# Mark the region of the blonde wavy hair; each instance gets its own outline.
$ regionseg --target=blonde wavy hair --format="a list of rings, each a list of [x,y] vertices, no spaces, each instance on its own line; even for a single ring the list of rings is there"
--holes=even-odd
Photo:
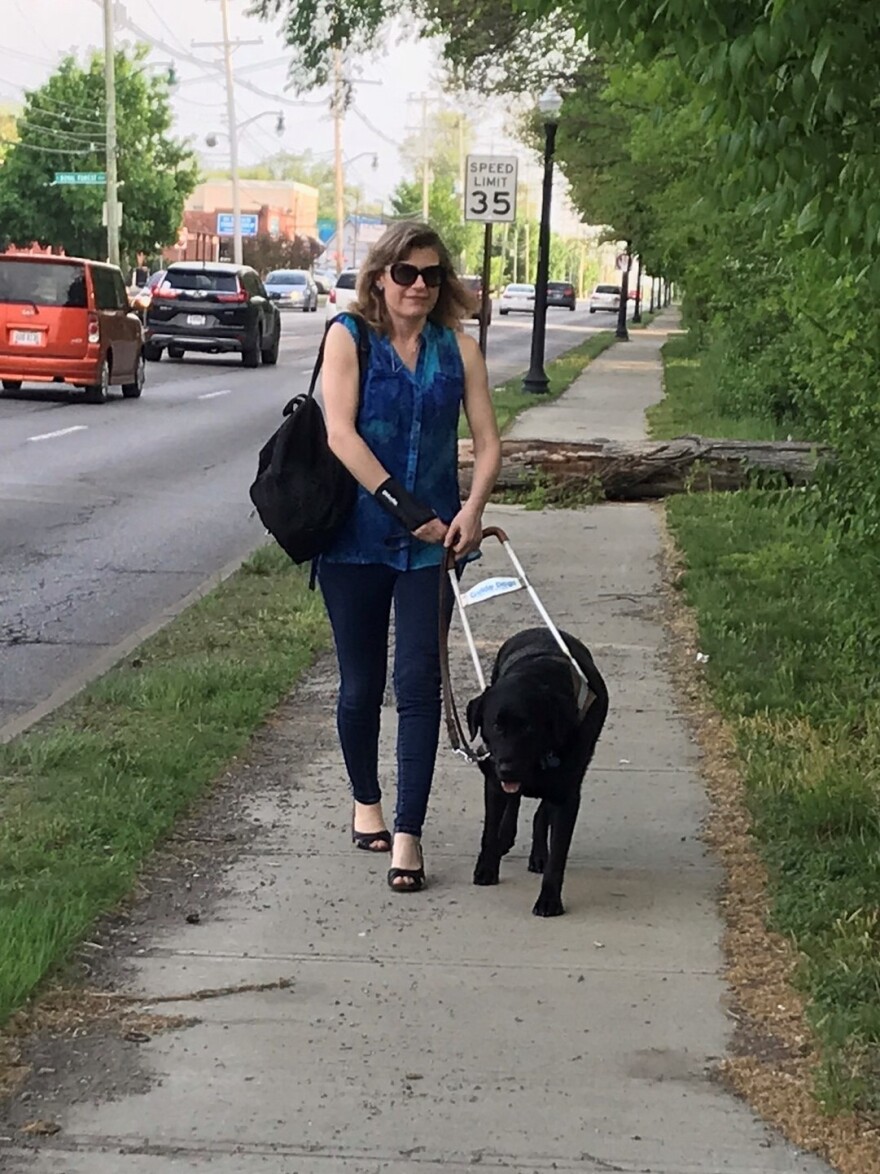
[[[364,317],[372,328],[382,335],[390,332],[391,322],[384,299],[377,285],[377,279],[391,264],[406,261],[413,249],[428,248],[436,251],[446,276],[439,288],[439,294],[436,304],[428,316],[428,320],[438,325],[460,330],[462,321],[474,311],[474,299],[456,275],[449,253],[439,234],[427,224],[413,221],[401,221],[390,226],[382,236],[371,248],[357,279],[356,300],[351,309]]]

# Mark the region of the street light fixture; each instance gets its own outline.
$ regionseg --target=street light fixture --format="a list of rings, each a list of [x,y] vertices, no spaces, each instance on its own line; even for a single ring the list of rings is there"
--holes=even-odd
[[[530,368],[523,382],[524,391],[535,394],[545,394],[549,387],[549,382],[544,369],[544,355],[549,267],[550,220],[553,174],[553,160],[558,121],[563,99],[551,86],[538,99],[538,110],[543,120],[545,139],[543,184],[534,314],[531,347]]]

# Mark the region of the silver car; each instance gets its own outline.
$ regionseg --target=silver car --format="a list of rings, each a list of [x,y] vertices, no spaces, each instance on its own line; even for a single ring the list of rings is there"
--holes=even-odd
[[[270,298],[280,309],[298,309],[304,312],[316,312],[318,305],[318,288],[310,274],[304,270],[275,270],[267,276],[264,283]]]

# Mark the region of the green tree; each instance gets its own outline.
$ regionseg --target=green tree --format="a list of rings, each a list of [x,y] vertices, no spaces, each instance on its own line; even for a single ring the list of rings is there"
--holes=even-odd
[[[0,222],[8,239],[64,247],[67,253],[106,257],[106,230],[102,227],[103,187],[53,185],[55,172],[106,170],[104,143],[105,111],[103,57],[94,53],[83,67],[69,56],[42,87],[28,93],[17,121],[18,141],[9,148],[0,173]],[[190,148],[170,135],[172,120],[167,79],[151,76],[146,69],[146,49],[140,48],[131,53],[116,53],[119,199],[123,206],[120,240],[122,253],[130,258],[138,251],[151,252],[176,240],[182,219],[184,201],[199,180],[196,160]]]

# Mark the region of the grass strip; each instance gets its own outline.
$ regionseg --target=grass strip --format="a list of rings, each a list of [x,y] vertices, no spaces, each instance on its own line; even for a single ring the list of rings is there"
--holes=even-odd
[[[48,973],[62,964],[95,921],[128,893],[145,858],[194,800],[206,792],[220,769],[245,746],[252,733],[329,641],[321,596],[308,592],[306,577],[273,545],[258,550],[234,575],[147,641],[132,655],[31,731],[0,748],[0,980],[0,1024],[30,995]],[[496,390],[502,425],[506,427],[519,411],[558,397],[595,356],[614,341],[612,334],[600,334],[547,365],[550,393],[540,398],[521,392],[521,377]]]
[[[664,345],[663,350],[666,396],[646,412],[649,435],[659,440],[689,434],[720,438],[765,440],[784,439],[789,430],[782,425],[760,417],[737,418],[731,416],[719,398],[711,381],[705,377],[702,357],[694,351],[692,342],[687,335],[672,335]]]
[[[327,627],[320,596],[307,591],[307,577],[275,547],[264,547],[234,575],[179,616],[129,657],[38,727],[0,749],[0,1023],[8,1016],[52,969],[61,963],[98,917],[129,892],[142,861],[187,807],[208,788],[222,766],[244,747],[256,726],[281,700],[327,642]]]
[[[681,584],[697,616],[712,700],[733,726],[756,843],[768,868],[771,927],[791,939],[800,958],[795,978],[806,997],[821,1056],[814,1091],[827,1112],[880,1111],[880,704],[876,669],[880,640],[880,594],[870,586],[877,582],[877,552],[841,547],[834,534],[806,512],[802,492],[749,490],[738,493],[681,495],[667,501],[667,518],[687,567]],[[684,431],[702,431],[705,418],[725,421],[712,413],[711,391],[701,385],[700,356],[691,354],[683,364],[684,341],[677,339],[665,349],[668,402],[659,420],[682,422]]]
[[[524,375],[520,375],[495,387],[491,393],[500,431],[504,433],[521,413],[527,409],[551,402],[563,394],[590,363],[616,341],[613,332],[602,331],[590,335],[586,340],[545,365],[549,386],[547,393],[539,395],[523,391],[522,384]],[[462,439],[470,435],[466,420],[463,414],[459,426],[459,435]]]

